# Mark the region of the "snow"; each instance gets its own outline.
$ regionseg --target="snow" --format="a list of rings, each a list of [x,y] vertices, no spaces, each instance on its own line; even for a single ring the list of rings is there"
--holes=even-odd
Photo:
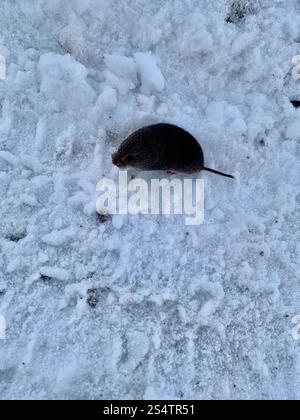
[[[285,134],[287,139],[293,140],[297,140],[299,138],[300,134],[300,122],[297,120],[296,120],[293,122],[288,126]]]
[[[149,94],[153,91],[157,91],[159,92],[164,89],[165,81],[160,69],[157,64],[155,57],[150,53],[135,53],[134,56],[137,63],[138,68],[138,72],[140,76],[142,85],[142,91]]]
[[[46,235],[45,235],[41,238],[43,242],[49,245],[55,246],[58,247],[65,244],[71,240],[76,234],[76,229],[72,227],[71,227],[61,230],[56,230]]]
[[[124,223],[124,216],[120,215],[114,215],[112,219],[112,223],[115,229],[120,230],[122,227]]]
[[[11,153],[7,151],[4,150],[0,152],[0,159],[5,162],[12,166],[16,166],[18,163],[18,159]]]
[[[86,106],[92,102],[95,96],[95,92],[86,80],[88,72],[86,68],[72,57],[68,54],[64,55],[48,53],[41,56],[39,61],[38,68],[41,80],[40,88],[41,92],[44,96],[46,101],[50,101],[53,100],[58,106],[59,110],[67,110],[72,109],[76,110],[79,106],[83,107]]]
[[[21,194],[20,199],[22,203],[29,206],[34,206],[32,207],[38,206],[38,202],[35,196],[27,194]]]
[[[117,55],[113,55],[107,54],[105,57],[105,63],[108,69],[113,72],[117,76],[127,79],[131,79],[133,82],[137,82],[138,70],[137,64],[133,58]]]
[[[41,275],[46,277],[50,279],[54,279],[63,281],[67,281],[69,279],[69,275],[67,271],[66,270],[55,267],[53,267],[43,266],[40,271]]]
[[[130,398],[223,399],[300,399],[300,340],[295,339],[300,315],[299,224],[300,185],[299,180],[299,112],[289,100],[300,100],[300,86],[297,74],[300,34],[300,14],[298,1],[200,0],[123,0],[119,2],[88,0],[35,0],[35,8],[27,0],[2,0],[0,19],[0,53],[6,60],[6,79],[0,81],[0,315],[5,317],[7,340],[0,340],[0,399],[126,399]],[[198,176],[205,180],[205,220],[201,226],[185,226],[184,216],[118,215],[96,215],[97,182],[104,177],[118,180],[118,170],[111,164],[111,155],[130,132],[144,125],[163,121],[177,124],[190,131],[203,146],[206,165],[235,175],[235,181],[204,173]],[[151,174],[142,174],[148,182]]]
[[[101,113],[103,107],[104,109],[105,110],[112,110],[116,108],[118,100],[117,97],[117,93],[115,89],[110,88],[106,88],[103,92],[99,97],[97,103],[99,107],[99,112]]]

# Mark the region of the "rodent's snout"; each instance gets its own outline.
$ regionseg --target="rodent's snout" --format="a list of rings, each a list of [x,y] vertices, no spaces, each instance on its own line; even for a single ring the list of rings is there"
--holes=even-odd
[[[124,161],[118,156],[118,153],[114,153],[112,156],[112,163],[116,166],[120,168],[125,167],[126,165]]]

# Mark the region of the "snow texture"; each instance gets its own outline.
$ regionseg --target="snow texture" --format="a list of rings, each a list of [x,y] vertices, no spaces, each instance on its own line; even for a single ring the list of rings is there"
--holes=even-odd
[[[27,0],[2,0],[0,19],[0,52],[7,62],[6,79],[0,81],[0,315],[5,317],[7,341],[0,340],[0,399],[111,399],[115,398],[236,399],[300,399],[300,341],[292,340],[293,318],[300,314],[299,168],[300,110],[292,106],[290,100],[300,100],[300,84],[292,78],[292,59],[300,50],[300,12],[298,0],[229,1],[189,0],[35,0],[34,5]],[[234,174],[235,181],[208,174],[198,175],[205,179],[205,223],[200,226],[186,227],[182,216],[110,216],[96,214],[96,184],[103,176],[118,179],[118,170],[112,166],[110,155],[130,132],[144,125],[163,121],[177,124],[190,131],[202,144],[208,166]]]

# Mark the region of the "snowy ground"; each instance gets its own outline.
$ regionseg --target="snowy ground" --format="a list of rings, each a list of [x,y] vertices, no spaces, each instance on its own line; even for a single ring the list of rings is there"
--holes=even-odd
[[[300,51],[300,6],[298,1],[164,0],[1,0],[0,21],[0,52],[7,60],[7,79],[0,81],[0,314],[7,319],[7,341],[0,341],[0,398],[68,398],[183,398],[187,399],[262,398],[298,399],[300,395],[300,342],[292,339],[292,318],[300,313],[299,224],[299,161],[300,111],[291,106],[290,99],[300,99],[300,84],[291,77],[292,57]],[[145,124],[162,121],[175,123],[191,131],[203,145],[207,165],[236,175],[235,181],[203,173],[206,189],[205,224],[186,228],[183,217],[143,216],[107,219],[103,224],[95,213],[96,183],[103,176],[117,178],[118,172],[111,164],[110,155],[130,131]],[[230,6],[241,2],[245,7]]]

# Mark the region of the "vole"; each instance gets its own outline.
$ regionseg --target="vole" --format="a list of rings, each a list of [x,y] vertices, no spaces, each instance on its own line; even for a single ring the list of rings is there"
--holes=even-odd
[[[223,176],[234,179],[233,176],[208,168],[204,166],[204,156],[201,146],[193,136],[183,129],[171,124],[162,123],[144,127],[136,131],[123,141],[117,152],[112,155],[112,160],[113,164],[122,169],[123,168],[129,167],[143,171],[149,171],[162,170],[171,173],[185,173],[189,174],[202,171],[206,171]]]

